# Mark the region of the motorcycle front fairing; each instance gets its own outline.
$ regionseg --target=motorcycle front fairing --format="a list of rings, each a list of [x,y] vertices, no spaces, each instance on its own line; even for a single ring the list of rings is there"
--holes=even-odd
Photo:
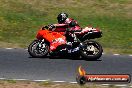
[[[39,40],[40,40],[44,39],[50,43],[50,51],[54,51],[59,45],[66,44],[66,37],[61,34],[58,32],[51,31],[47,30],[42,30],[41,28],[38,32],[37,36],[35,37]]]

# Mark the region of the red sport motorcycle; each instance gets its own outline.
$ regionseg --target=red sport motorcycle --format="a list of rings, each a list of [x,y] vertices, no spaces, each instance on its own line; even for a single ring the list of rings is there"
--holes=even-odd
[[[87,60],[95,60],[99,59],[102,55],[103,50],[101,45],[97,42],[90,39],[93,39],[102,37],[102,32],[98,29],[90,27],[85,27],[84,29],[76,30],[73,29],[74,27],[69,28],[63,27],[58,28],[54,26],[54,27],[51,28],[51,25],[49,26],[50,25],[43,27],[38,31],[36,38],[38,38],[35,40],[29,45],[28,50],[29,54],[33,57],[44,57],[48,55],[53,56],[61,56],[66,57],[64,56],[77,57],[81,57],[86,59]],[[66,31],[55,31],[59,29],[64,30]]]

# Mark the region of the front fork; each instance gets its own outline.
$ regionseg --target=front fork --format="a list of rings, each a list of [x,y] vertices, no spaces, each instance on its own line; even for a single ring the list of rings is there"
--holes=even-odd
[[[39,40],[37,48],[39,51],[43,51],[43,50],[45,47],[44,41],[46,40],[43,39],[41,40]]]

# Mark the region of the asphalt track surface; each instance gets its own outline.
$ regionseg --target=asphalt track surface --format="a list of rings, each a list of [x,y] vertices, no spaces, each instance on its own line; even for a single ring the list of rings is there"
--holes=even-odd
[[[59,81],[63,81],[72,82],[76,81],[76,77],[78,69],[78,68],[80,65],[85,69],[87,74],[128,74],[132,75],[132,56],[126,55],[113,55],[103,54],[103,56],[99,59],[101,60],[93,61],[79,60],[75,58],[73,59],[65,58],[51,58],[53,59],[47,58],[31,58],[28,53],[27,50],[23,49],[2,49],[1,47],[0,52],[0,78],[15,79],[20,79],[39,80],[44,80]]]

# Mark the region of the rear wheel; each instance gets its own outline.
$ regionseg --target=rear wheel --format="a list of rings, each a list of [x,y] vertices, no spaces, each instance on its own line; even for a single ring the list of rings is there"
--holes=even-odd
[[[42,40],[35,40],[29,45],[28,50],[29,54],[33,57],[43,57],[47,56],[47,55],[49,51],[49,47],[47,43],[45,42],[40,41]]]
[[[89,40],[87,40],[83,42],[84,47],[85,48],[81,49],[81,53],[82,57],[87,59],[88,60],[95,60],[99,59],[102,55],[103,50],[101,45],[95,41]]]

